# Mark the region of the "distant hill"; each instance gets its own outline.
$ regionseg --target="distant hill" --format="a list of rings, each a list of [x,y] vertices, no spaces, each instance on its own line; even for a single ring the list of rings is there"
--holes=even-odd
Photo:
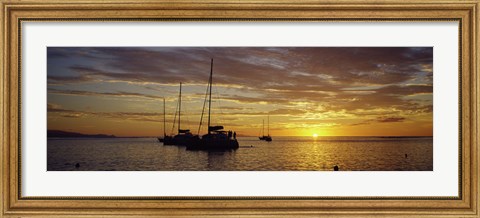
[[[80,133],[63,131],[57,130],[47,130],[47,137],[50,138],[115,138],[117,137],[113,135],[97,134],[91,134],[93,135],[88,134],[84,134]]]

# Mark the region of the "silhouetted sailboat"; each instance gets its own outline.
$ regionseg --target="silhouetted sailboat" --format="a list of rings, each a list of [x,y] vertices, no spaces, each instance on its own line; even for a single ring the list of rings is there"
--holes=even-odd
[[[173,136],[165,136],[164,139],[164,145],[187,145],[192,138],[199,137],[192,134],[189,129],[181,129],[181,103],[182,87],[182,83],[180,83],[180,87],[178,105],[178,124],[177,135]]]
[[[223,126],[211,126],[211,100],[213,81],[213,59],[211,59],[211,68],[209,81],[208,88],[209,93],[208,108],[208,130],[207,134],[203,135],[200,140],[192,140],[187,146],[187,150],[234,150],[239,148],[239,144],[236,138],[236,133],[231,131],[225,131]],[[203,118],[203,112],[202,115]]]
[[[262,126],[262,136],[258,138],[261,140],[270,141],[272,141],[272,139],[269,133],[269,115],[267,118],[267,136],[265,136],[264,131],[264,121],[263,119]]]

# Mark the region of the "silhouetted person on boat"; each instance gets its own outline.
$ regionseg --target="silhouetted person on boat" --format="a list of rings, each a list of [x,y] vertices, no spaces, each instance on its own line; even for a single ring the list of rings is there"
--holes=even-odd
[[[236,138],[236,132],[233,132],[233,136],[235,140]]]
[[[228,137],[229,139],[232,138],[232,131],[228,131]]]
[[[334,171],[339,171],[339,168],[336,164],[334,167]]]

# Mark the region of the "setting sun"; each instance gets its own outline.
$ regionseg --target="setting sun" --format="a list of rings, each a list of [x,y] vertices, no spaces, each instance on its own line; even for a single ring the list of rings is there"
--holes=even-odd
[[[315,138],[318,137],[318,134],[314,133],[312,136]]]

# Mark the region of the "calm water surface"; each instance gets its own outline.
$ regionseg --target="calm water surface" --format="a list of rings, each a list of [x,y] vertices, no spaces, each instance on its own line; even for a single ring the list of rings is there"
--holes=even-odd
[[[103,139],[49,139],[47,146],[48,163],[47,170],[52,171],[72,171],[77,170],[94,171],[237,171],[331,171],[334,165],[338,165],[341,171],[433,171],[433,141],[431,137],[409,138],[353,137],[319,137],[315,140],[311,137],[274,137],[272,142],[259,141],[257,137],[239,137],[240,148],[236,151],[224,152],[186,151],[185,147],[177,146],[164,146],[154,138],[125,138]],[[79,168],[74,167],[76,163],[80,164]]]

